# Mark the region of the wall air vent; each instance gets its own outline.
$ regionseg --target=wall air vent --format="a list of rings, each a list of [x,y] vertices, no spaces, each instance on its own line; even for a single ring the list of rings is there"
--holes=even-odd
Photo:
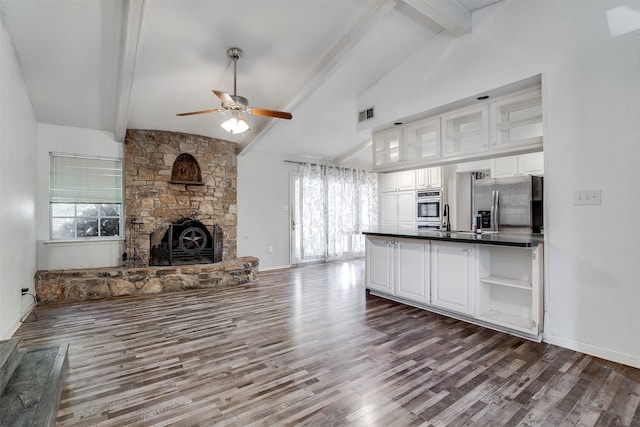
[[[366,109],[358,113],[358,122],[361,122],[374,118],[374,106],[370,108]]]

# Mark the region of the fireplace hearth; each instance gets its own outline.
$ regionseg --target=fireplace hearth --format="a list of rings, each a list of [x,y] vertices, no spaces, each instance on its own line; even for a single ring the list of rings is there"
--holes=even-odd
[[[149,266],[197,264],[222,262],[223,253],[223,231],[217,224],[211,227],[211,231],[192,214],[192,216],[180,218],[169,225],[159,241],[153,236],[159,236],[163,230],[153,232],[150,239],[151,244],[149,262]]]

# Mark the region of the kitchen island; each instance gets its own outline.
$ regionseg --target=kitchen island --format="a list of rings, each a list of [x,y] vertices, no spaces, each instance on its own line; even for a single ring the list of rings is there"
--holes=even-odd
[[[453,231],[449,232],[390,227],[379,227],[363,231],[366,237],[366,288],[371,294],[375,295],[537,341],[542,340],[543,312],[543,235],[516,233],[477,233]]]

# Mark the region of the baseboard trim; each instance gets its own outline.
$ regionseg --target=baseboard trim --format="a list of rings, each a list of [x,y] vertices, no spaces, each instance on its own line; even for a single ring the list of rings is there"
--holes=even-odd
[[[640,369],[640,357],[633,355],[619,352],[590,344],[545,333],[543,338],[543,342],[576,351],[607,360]]]

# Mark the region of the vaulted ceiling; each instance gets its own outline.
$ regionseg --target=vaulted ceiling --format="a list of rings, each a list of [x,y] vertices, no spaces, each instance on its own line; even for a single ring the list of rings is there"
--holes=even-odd
[[[170,130],[226,139],[238,143],[241,154],[254,150],[283,154],[293,157],[367,165],[371,156],[366,148],[371,130],[357,131],[357,98],[361,93],[439,33],[458,38],[471,31],[471,15],[474,10],[490,5],[498,0],[83,0],[1,0],[1,16],[11,36],[39,122],[114,132],[116,140],[122,141],[127,128]],[[217,113],[178,117],[176,113],[219,108],[220,102],[211,89],[233,93],[233,63],[225,54],[230,47],[240,47],[245,54],[237,63],[237,94],[248,98],[252,107],[289,111],[294,115],[292,120],[247,116],[251,129],[241,135],[230,135],[219,126],[230,113]]]

